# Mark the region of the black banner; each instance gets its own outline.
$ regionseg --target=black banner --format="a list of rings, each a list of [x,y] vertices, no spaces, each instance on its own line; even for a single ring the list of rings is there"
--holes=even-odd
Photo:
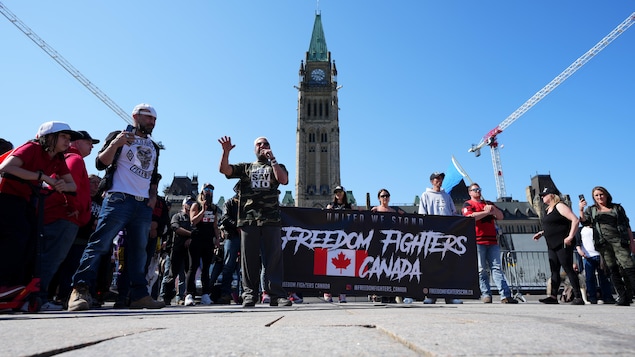
[[[479,298],[479,291],[474,219],[457,216],[425,216],[414,214],[376,213],[368,211],[346,210],[325,210],[305,208],[282,207],[282,239],[285,269],[284,286],[288,291],[297,291],[309,293],[329,292],[333,294],[393,296],[398,296],[422,299],[426,296],[436,297]]]

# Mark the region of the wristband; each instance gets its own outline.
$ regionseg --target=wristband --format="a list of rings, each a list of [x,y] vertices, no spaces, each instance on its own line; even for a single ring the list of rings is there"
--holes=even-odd
[[[276,159],[275,158],[271,160],[271,165],[278,165],[278,163]]]
[[[40,182],[41,182],[41,180],[43,173],[40,169],[38,172],[38,176],[37,181]]]

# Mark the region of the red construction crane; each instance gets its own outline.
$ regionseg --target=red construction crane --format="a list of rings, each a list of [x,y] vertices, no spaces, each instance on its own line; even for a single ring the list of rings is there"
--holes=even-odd
[[[504,200],[508,198],[505,186],[503,173],[498,145],[497,136],[501,133],[521,116],[568,78],[625,31],[635,22],[635,12],[634,12],[625,20],[587,52],[580,57],[544,87],[535,94],[497,126],[486,134],[477,145],[473,145],[467,152],[474,152],[477,157],[480,156],[480,149],[486,145],[490,147],[495,177],[498,200]]]

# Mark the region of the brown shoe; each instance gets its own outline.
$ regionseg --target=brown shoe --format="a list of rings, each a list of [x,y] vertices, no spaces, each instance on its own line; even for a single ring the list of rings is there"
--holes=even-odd
[[[79,311],[88,310],[92,301],[90,294],[86,285],[82,284],[78,284],[72,291],[69,299],[68,306],[68,311]]]
[[[492,297],[490,296],[483,296],[481,299],[482,302],[485,303],[492,303]]]
[[[154,300],[151,296],[146,296],[138,300],[131,302],[129,308],[132,309],[160,309],[166,306],[163,302]]]

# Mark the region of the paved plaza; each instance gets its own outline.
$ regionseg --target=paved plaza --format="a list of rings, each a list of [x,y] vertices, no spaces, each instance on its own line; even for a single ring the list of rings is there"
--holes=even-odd
[[[495,295],[494,304],[484,304],[475,300],[467,300],[463,305],[425,305],[420,302],[409,304],[385,304],[368,302],[366,298],[350,298],[348,304],[326,303],[317,298],[307,298],[305,303],[287,307],[272,307],[260,304],[253,308],[243,308],[239,305],[173,306],[158,310],[116,310],[109,307],[83,312],[41,312],[36,314],[0,313],[0,328],[2,335],[2,356],[245,356],[544,356],[635,356],[635,306],[621,307],[610,305],[543,305],[536,300],[543,296],[528,297],[528,302],[515,305],[499,304]]]

